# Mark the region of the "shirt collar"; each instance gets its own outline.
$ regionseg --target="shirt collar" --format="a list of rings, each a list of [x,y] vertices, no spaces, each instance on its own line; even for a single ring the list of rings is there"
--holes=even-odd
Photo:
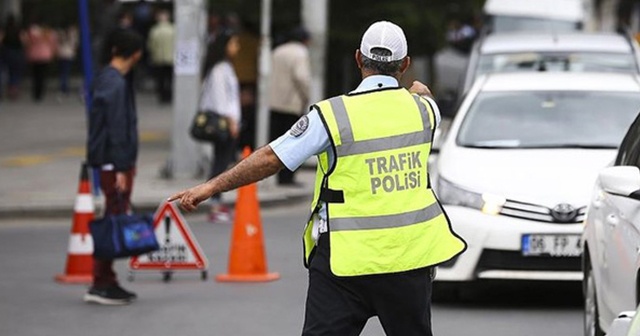
[[[400,86],[396,78],[390,76],[382,75],[372,75],[364,78],[357,88],[350,93],[359,93],[363,92],[376,90],[384,88],[396,88]]]

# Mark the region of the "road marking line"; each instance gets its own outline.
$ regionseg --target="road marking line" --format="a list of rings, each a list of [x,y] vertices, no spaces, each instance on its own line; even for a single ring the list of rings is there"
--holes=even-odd
[[[12,156],[4,159],[0,159],[0,165],[6,167],[26,167],[38,165],[51,162],[55,159],[63,157],[84,157],[86,154],[86,150],[85,146],[74,146],[65,148],[53,154],[49,155],[30,154],[24,155]],[[164,141],[168,139],[168,135],[167,132],[161,131],[144,131],[140,133],[140,143],[151,143]]]
[[[70,157],[84,156],[86,153],[86,148],[83,146],[75,146],[73,147],[68,147],[62,150],[55,155],[58,156],[72,156]]]
[[[161,131],[142,131],[140,134],[140,142],[155,142],[162,141],[168,139],[168,135],[167,132]]]
[[[11,167],[25,167],[32,166],[49,162],[53,160],[53,157],[50,155],[25,155],[19,156],[11,157],[2,161],[2,166]]]

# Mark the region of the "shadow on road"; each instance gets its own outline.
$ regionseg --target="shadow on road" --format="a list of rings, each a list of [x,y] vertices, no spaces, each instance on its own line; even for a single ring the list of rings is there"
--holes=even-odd
[[[573,309],[582,307],[582,291],[580,282],[546,282],[524,281],[493,281],[489,282],[479,282],[457,286],[452,286],[448,284],[434,283],[434,304],[440,306],[475,308],[499,308],[509,309],[516,308],[531,308],[531,309],[552,307],[557,308],[569,308]]]

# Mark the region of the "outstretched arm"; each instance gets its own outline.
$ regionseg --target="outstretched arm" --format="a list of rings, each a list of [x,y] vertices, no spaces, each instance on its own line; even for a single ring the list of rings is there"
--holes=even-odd
[[[172,196],[168,199],[169,202],[178,200],[180,208],[189,212],[195,210],[200,203],[215,194],[235,189],[239,187],[259,181],[278,172],[285,167],[278,157],[277,157],[269,145],[262,147],[230,169],[204,183],[177,193]]]

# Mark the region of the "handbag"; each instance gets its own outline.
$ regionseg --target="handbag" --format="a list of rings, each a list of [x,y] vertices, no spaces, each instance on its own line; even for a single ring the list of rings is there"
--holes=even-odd
[[[94,250],[93,255],[98,259],[107,259],[105,260],[131,257],[154,251],[159,250],[159,245],[155,234],[152,217],[147,214],[124,214],[110,215],[108,214],[101,218],[94,220],[89,223],[90,229],[94,244]]]
[[[223,116],[216,112],[212,111],[199,111],[195,115],[191,125],[190,134],[196,140],[210,142],[225,142],[230,139],[229,122],[227,117]]]

